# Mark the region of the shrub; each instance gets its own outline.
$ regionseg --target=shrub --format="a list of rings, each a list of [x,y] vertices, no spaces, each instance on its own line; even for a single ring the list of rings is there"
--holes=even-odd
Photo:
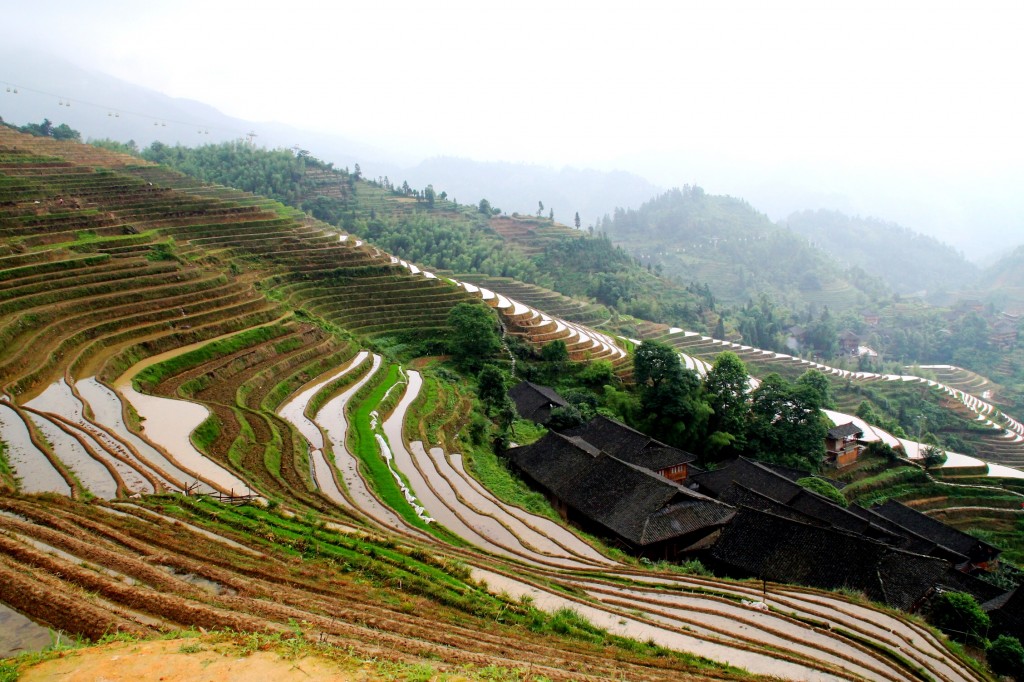
[[[967,593],[959,592],[943,592],[936,597],[931,607],[930,619],[933,624],[955,639],[966,643],[979,644],[984,641],[986,632],[990,624],[990,619],[987,613],[982,610],[973,596]]]
[[[828,499],[845,508],[848,507],[848,501],[838,489],[826,480],[814,477],[806,477],[797,480],[797,484]]]
[[[1018,639],[1007,635],[1001,635],[992,642],[987,651],[987,658],[989,666],[994,673],[1012,677],[1016,679],[1024,679],[1024,647]]]

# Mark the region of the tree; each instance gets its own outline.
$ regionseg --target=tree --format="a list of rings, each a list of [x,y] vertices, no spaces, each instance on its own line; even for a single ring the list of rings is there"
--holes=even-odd
[[[818,396],[819,404],[822,408],[833,408],[834,404],[831,393],[831,382],[825,374],[816,369],[809,369],[802,374],[796,381],[796,385],[806,387]]]
[[[552,407],[547,425],[551,430],[561,430],[573,428],[584,424],[586,420],[580,410],[574,405],[570,404],[565,406]]]
[[[987,660],[990,668],[996,675],[1009,676],[1019,680],[1024,679],[1024,647],[1017,638],[1007,635],[1001,635],[992,642],[987,651]]]
[[[494,365],[485,365],[478,375],[478,388],[477,392],[480,398],[489,409],[500,407],[507,394],[508,387],[506,374]]]
[[[537,217],[539,218],[541,217],[544,210],[544,205],[542,201],[538,201]]]
[[[81,136],[79,131],[73,129],[65,123],[63,123],[51,130],[51,135],[54,139],[61,140],[66,140],[81,141]]]
[[[805,386],[797,386],[788,382],[776,373],[770,373],[751,394],[751,408],[747,431],[748,445],[758,459],[813,472],[819,468],[825,453],[825,439],[828,428],[816,392]]]
[[[634,354],[634,377],[640,389],[642,414],[641,420],[648,433],[671,444],[679,446],[696,446],[702,441],[712,409],[703,399],[701,382],[696,373],[683,367],[675,350],[669,346],[655,341],[644,341]]]
[[[425,199],[430,207],[433,207],[435,203],[435,191],[432,185],[428,184],[423,193]]]
[[[543,346],[541,350],[541,357],[543,361],[550,363],[566,363],[569,359],[569,354],[564,340],[556,339]]]
[[[581,220],[578,211],[577,211],[574,216],[574,221],[575,229],[579,230],[581,226]]]
[[[718,355],[713,366],[704,379],[704,390],[707,401],[713,411],[708,423],[709,438],[705,449],[717,459],[718,455],[738,453],[745,442],[746,421],[748,412],[747,393],[749,378],[744,363],[734,352],[727,351]]]
[[[448,329],[447,346],[456,363],[468,371],[479,372],[485,360],[495,355],[501,348],[501,339],[498,332],[498,322],[493,312],[482,303],[462,302],[451,308],[447,319]]]
[[[553,222],[554,220],[554,216],[553,207],[549,212],[549,220]]]
[[[490,202],[485,198],[480,200],[478,208],[479,212],[485,215],[491,215],[492,209]]]
[[[929,620],[936,626],[958,641],[976,644],[983,642],[990,623],[990,617],[978,604],[971,594],[960,592],[943,592],[934,599],[930,609]]]

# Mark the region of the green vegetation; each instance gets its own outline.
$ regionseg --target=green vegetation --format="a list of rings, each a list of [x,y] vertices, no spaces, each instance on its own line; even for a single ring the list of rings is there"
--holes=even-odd
[[[842,507],[848,507],[848,502],[842,493],[833,485],[824,479],[813,477],[806,477],[797,480],[796,483],[809,490],[829,499]]]
[[[47,118],[44,118],[42,122],[37,124],[30,123],[20,127],[16,126],[8,126],[14,129],[38,137],[49,137],[58,140],[68,140],[78,142],[82,141],[80,132],[71,128],[65,122],[56,126]],[[0,118],[0,124],[9,125],[4,123]]]
[[[978,645],[985,641],[990,621],[988,614],[983,611],[972,595],[961,592],[943,592],[932,600],[928,617],[930,622],[958,641]]]
[[[17,487],[12,468],[8,459],[8,445],[2,440],[0,440],[0,491],[7,492],[13,492]]]
[[[1024,647],[1016,638],[1006,635],[1001,635],[989,645],[986,656],[991,669],[996,675],[1007,676],[1019,680],[1024,676]]]
[[[470,372],[477,372],[482,368],[484,363],[501,349],[501,340],[498,332],[499,322],[494,312],[483,303],[458,303],[448,314],[448,348],[456,363]]]

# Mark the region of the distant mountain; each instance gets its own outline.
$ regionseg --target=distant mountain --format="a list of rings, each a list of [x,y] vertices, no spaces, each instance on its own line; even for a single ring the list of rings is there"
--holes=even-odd
[[[744,303],[766,292],[779,302],[795,308],[826,305],[835,310],[853,308],[887,292],[886,286],[866,273],[849,267],[850,263],[839,261],[809,243],[807,239],[775,223],[741,199],[707,194],[700,187],[687,186],[663,194],[634,210],[619,210],[601,221],[600,228],[614,242],[645,262],[661,269],[665,275],[681,281],[707,283],[717,299],[729,303]]]
[[[816,246],[848,265],[855,265],[885,281],[895,291],[903,294],[926,292],[932,300],[941,302],[948,298],[946,294],[970,287],[978,273],[978,268],[952,247],[938,240],[893,223],[873,218],[852,217],[836,211],[818,210],[793,213],[785,222],[790,229],[808,239]]]
[[[992,303],[999,309],[1016,314],[1024,314],[1024,246],[1020,246],[980,273],[976,290],[977,297],[982,298]]]
[[[0,118],[14,124],[37,123],[48,117],[54,124],[66,123],[81,133],[83,140],[108,138],[121,142],[134,141],[141,149],[154,141],[191,146],[237,140],[255,132],[254,143],[271,149],[298,147],[317,151],[317,155],[340,166],[350,166],[373,158],[383,173],[409,162],[376,148],[338,136],[304,131],[283,124],[249,121],[229,116],[208,105],[192,100],[177,98],[100,73],[83,69],[65,60],[39,53],[0,49]]]
[[[541,166],[502,162],[481,162],[462,158],[436,157],[404,170],[403,177],[390,179],[401,181],[408,180],[413,187],[421,188],[431,182],[437,191],[443,190],[460,201],[475,203],[486,197],[492,205],[501,208],[507,213],[536,214],[539,201],[544,203],[543,216],[547,217],[553,209],[556,221],[573,226],[575,213],[579,211],[582,228],[595,224],[598,219],[618,207],[638,206],[660,192],[659,188],[637,175],[620,171],[609,172],[565,167],[560,170]]]

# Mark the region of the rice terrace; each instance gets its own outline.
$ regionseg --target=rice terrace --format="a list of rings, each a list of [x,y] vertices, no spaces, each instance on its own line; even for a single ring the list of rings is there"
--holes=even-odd
[[[0,679],[122,679],[145,677],[141,661],[186,679],[199,674],[307,679],[638,680],[835,680],[987,682],[983,644],[928,621],[942,593],[970,593],[990,606],[992,640],[1023,608],[1009,567],[996,585],[976,576],[1024,562],[1020,536],[1024,489],[1024,429],[988,379],[951,365],[917,366],[896,374],[828,364],[657,323],[529,282],[531,259],[608,248],[601,239],[539,217],[491,215],[424,192],[406,196],[385,183],[310,164],[306,197],[335,197],[352,226],[386,223],[376,235],[342,230],[321,214],[196,177],[112,148],[32,136],[0,125],[0,630],[12,633]],[[714,375],[726,350],[744,366],[740,393],[799,383],[808,370],[830,389],[829,429],[849,424],[865,454],[851,467],[822,470],[839,503],[778,469],[742,458],[729,465],[686,459],[686,478],[669,479],[613,455],[613,445],[636,439],[644,453],[678,457],[682,450],[620,424],[616,443],[593,447],[584,425],[539,427],[506,397],[511,386],[527,378],[540,396],[565,376],[579,384],[551,413],[563,417],[589,392],[626,406],[648,370],[641,348],[665,349],[695,383]],[[495,276],[467,261],[438,266],[385,250],[385,229],[404,220],[415,229],[480,230],[524,270]],[[857,407],[900,403],[929,404],[973,454],[948,452],[932,467],[933,444],[869,421]],[[641,520],[625,519],[617,506],[633,477],[666,501]],[[566,493],[542,485],[551,452],[580,458],[562,478]],[[757,554],[758,528],[781,528],[776,556]],[[795,566],[797,551],[825,550],[816,567]],[[125,658],[123,666],[95,667],[102,651]]]

